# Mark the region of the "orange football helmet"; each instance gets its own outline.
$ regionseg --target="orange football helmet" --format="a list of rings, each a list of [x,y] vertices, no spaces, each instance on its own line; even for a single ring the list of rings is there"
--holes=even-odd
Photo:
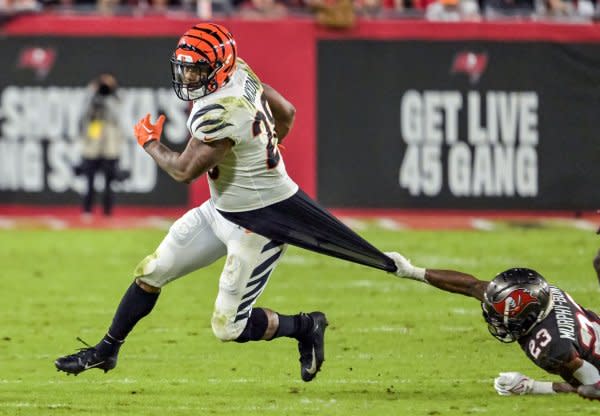
[[[229,31],[223,26],[212,23],[200,23],[185,32],[181,38],[171,58],[172,82],[176,94],[181,100],[189,101],[197,99],[214,92],[228,82],[234,71],[236,66],[237,50],[235,41]]]

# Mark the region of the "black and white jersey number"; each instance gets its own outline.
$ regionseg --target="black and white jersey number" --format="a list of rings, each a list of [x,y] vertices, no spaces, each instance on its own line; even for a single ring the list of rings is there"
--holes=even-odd
[[[592,320],[587,317],[581,313],[577,313],[577,319],[580,326],[580,342],[581,346],[588,350],[596,357],[600,357],[600,323]]]
[[[280,160],[280,155],[276,146],[273,142],[274,137],[274,133],[270,126],[274,124],[274,118],[268,106],[264,92],[261,96],[262,111],[258,110],[255,116],[255,119],[252,128],[252,135],[255,137],[261,133],[261,125],[264,127],[268,140],[266,148],[267,157],[266,161],[268,170],[276,167]]]
[[[541,328],[536,334],[529,342],[528,346],[531,356],[535,359],[537,359],[542,351],[542,349],[546,346],[552,341],[552,337],[548,331],[544,328]]]

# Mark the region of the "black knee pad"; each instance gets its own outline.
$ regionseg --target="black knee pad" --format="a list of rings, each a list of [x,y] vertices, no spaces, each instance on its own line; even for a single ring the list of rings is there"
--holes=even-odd
[[[250,341],[256,341],[262,339],[265,333],[268,326],[268,318],[266,312],[261,308],[253,309],[251,314],[247,321],[245,328],[237,339],[236,338],[234,342],[243,343]]]

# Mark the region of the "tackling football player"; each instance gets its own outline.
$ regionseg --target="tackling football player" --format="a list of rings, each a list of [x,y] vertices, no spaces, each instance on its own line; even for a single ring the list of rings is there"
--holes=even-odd
[[[523,268],[513,268],[500,273],[492,281],[483,281],[465,273],[449,270],[426,269],[414,266],[399,253],[387,253],[395,262],[398,268],[395,275],[429,284],[442,290],[472,297],[480,301],[484,318],[491,334],[499,340],[508,343],[517,341],[526,355],[538,366],[550,373],[560,375],[566,382],[538,381],[517,372],[500,373],[494,381],[494,386],[499,395],[549,394],[575,392],[586,398],[600,399],[600,341],[600,319],[596,313],[580,306],[562,289],[549,285],[543,277],[534,270]],[[600,250],[592,263],[600,280]]]
[[[186,31],[179,41],[171,59],[172,83],[176,94],[180,99],[194,102],[187,124],[191,136],[183,153],[173,152],[160,141],[165,118],[162,114],[153,124],[148,113],[134,128],[138,142],[160,167],[177,181],[188,183],[207,173],[211,197],[199,207],[193,208],[175,222],[157,249],[140,263],[134,273],[135,280],[125,293],[104,338],[96,345],[57,359],[56,368],[74,375],[93,367],[108,371],[115,368],[120,347],[137,322],[151,312],[164,285],[227,255],[211,320],[213,334],[221,340],[241,343],[287,337],[298,341],[302,381],[311,381],[320,369],[324,359],[324,334],[328,324],[325,314],[319,311],[286,315],[255,305],[289,243],[294,245],[391,272],[397,270],[394,262],[310,199],[287,174],[278,146],[292,127],[295,108],[274,89],[262,83],[249,66],[237,56],[236,42],[226,28],[217,24],[201,23]]]

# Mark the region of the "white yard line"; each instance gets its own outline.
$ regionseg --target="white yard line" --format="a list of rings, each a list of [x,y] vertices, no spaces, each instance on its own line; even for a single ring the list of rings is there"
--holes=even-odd
[[[492,231],[497,228],[497,223],[493,221],[483,219],[479,218],[474,218],[470,221],[472,228],[479,230],[486,231]]]
[[[380,227],[386,230],[392,231],[396,231],[403,230],[409,227],[406,226],[406,225],[394,219],[383,217],[385,218],[380,218],[375,221],[375,224]]]
[[[0,228],[5,229],[12,229],[16,227],[17,223],[15,220],[9,217],[0,217]]]

